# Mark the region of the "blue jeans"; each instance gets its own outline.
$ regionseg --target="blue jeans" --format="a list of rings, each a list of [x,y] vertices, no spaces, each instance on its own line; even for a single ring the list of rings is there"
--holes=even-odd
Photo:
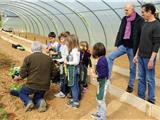
[[[133,49],[131,48],[126,47],[123,45],[120,46],[114,51],[109,54],[107,58],[108,62],[109,72],[109,79],[111,76],[112,68],[114,60],[119,57],[125,54],[127,54],[129,60],[130,68],[130,75],[128,83],[129,86],[133,88],[134,86],[134,82],[136,75],[136,66],[133,62],[134,55],[133,54]]]
[[[34,94],[33,98],[33,102],[38,108],[40,100],[43,99],[45,92],[45,91],[34,90],[27,87],[22,87],[19,94],[20,99],[23,101],[25,106],[30,102],[28,101],[32,101],[31,100],[29,97],[29,95]]]
[[[60,90],[63,94],[67,95],[69,92],[69,88],[67,84],[68,84],[67,77],[65,73],[65,69],[64,64],[60,64]]]
[[[148,69],[148,66],[149,58],[145,58],[139,57],[138,60],[138,96],[143,99],[145,99],[146,86],[147,87],[148,85],[148,101],[155,102],[155,62],[154,60],[154,65],[153,69]]]
[[[80,84],[79,79],[78,68],[76,68],[74,75],[75,77],[73,86],[71,86],[72,98],[74,102],[79,102],[80,98],[80,87],[79,82]]]

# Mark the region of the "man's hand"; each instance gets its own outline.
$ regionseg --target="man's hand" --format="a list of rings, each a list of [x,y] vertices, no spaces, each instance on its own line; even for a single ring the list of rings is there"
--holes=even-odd
[[[150,59],[148,63],[148,69],[153,69],[154,64],[154,60]]]
[[[13,80],[16,81],[22,80],[23,79],[19,76],[15,76]]]
[[[155,58],[156,60],[157,53],[156,52],[152,52],[152,54],[148,63],[148,69],[153,69],[154,63]]]
[[[136,55],[133,60],[133,61],[136,65],[138,62],[138,56]]]

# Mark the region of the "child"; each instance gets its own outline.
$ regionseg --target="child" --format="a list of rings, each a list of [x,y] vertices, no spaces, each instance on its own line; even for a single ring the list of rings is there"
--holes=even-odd
[[[80,44],[80,78],[82,83],[83,91],[84,92],[85,92],[88,86],[87,75],[87,70],[89,64],[91,68],[91,60],[90,59],[91,55],[88,50],[88,45],[87,41],[81,41]]]
[[[79,106],[79,97],[80,95],[79,96],[80,91],[79,93],[80,90],[79,85],[80,87],[79,82],[79,70],[78,66],[80,61],[80,53],[78,47],[79,47],[78,43],[78,39],[75,35],[71,35],[67,37],[67,47],[68,45],[69,54],[66,61],[65,60],[65,64],[69,65],[68,66],[68,86],[70,86],[71,90],[72,98],[68,103],[71,107],[76,108],[80,107]]]
[[[47,45],[47,49],[46,47],[47,50],[47,54],[48,52],[50,56],[53,57],[55,56],[53,55],[57,55],[59,44],[56,40],[56,34],[54,32],[50,32],[48,35],[48,36],[50,40],[48,44]]]
[[[93,57],[97,59],[98,59],[98,61],[96,67],[96,72],[98,76],[97,79],[98,84],[97,93],[96,99],[97,99],[98,106],[97,107],[97,111],[91,115],[93,116],[91,117],[97,118],[95,119],[106,120],[106,104],[105,102],[106,90],[108,86],[109,82],[108,78],[109,76],[108,64],[107,59],[105,56],[106,52],[105,46],[101,43],[96,43],[93,48]]]
[[[60,43],[59,53],[60,52],[62,58],[60,59],[55,60],[61,65],[59,65],[60,71],[60,92],[56,94],[55,93],[55,97],[60,97],[64,98],[67,94],[69,92],[68,88],[69,90],[67,83],[67,77],[65,73],[65,70],[64,61],[68,55],[68,48],[65,42],[67,41],[65,40],[68,35],[65,33],[61,33],[59,37]]]

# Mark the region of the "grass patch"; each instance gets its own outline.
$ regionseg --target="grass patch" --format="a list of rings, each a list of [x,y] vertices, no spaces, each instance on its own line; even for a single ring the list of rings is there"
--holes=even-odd
[[[0,106],[0,120],[8,120],[8,115],[6,111],[5,111],[3,107]]]
[[[4,54],[2,53],[0,53],[0,69],[5,67],[9,67],[14,64],[13,60]]]

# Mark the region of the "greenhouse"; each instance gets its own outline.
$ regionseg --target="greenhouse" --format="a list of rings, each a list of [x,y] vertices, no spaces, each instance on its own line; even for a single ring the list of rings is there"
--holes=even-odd
[[[160,30],[159,26],[160,0],[0,0],[0,85],[0,119],[5,120],[55,120],[59,119],[70,120],[116,120],[141,120],[160,120],[160,114],[160,53],[158,52],[160,45],[160,34],[156,31]],[[27,58],[34,53],[32,48],[34,43],[42,45],[41,52],[52,58],[58,72],[55,73],[54,80],[51,81],[49,90],[45,91],[44,96],[46,108],[42,113],[38,106],[38,110],[35,102],[31,112],[29,108],[28,103],[24,105],[27,100],[21,101],[22,84],[27,83],[30,74],[41,67],[34,68],[32,72],[28,71],[31,69],[30,63],[25,63]],[[76,69],[80,71],[79,75],[77,79],[87,79],[87,87],[83,86],[84,82],[80,83],[80,88],[76,88],[81,92],[76,110],[72,108],[74,104],[68,106],[68,101],[72,100],[76,103],[74,99],[75,94],[74,85],[70,87],[69,83],[70,75],[70,69],[69,59],[74,59],[74,55],[70,57],[69,55],[72,54],[73,50],[72,42],[69,42],[70,39],[75,39],[76,43],[74,44],[81,45],[76,49],[80,53],[78,65],[73,65]],[[101,99],[106,105],[101,106],[101,104],[97,102],[98,100],[97,85],[100,85],[99,77],[104,71],[98,72],[98,60],[102,58],[93,55],[97,54],[101,54],[95,46],[98,42],[104,45],[107,65],[107,78],[110,82],[106,91],[103,91],[104,97],[106,93],[106,98],[104,101]],[[61,62],[54,59],[59,59],[56,55],[60,52],[60,59],[63,58],[63,53],[60,51],[63,44],[56,48],[50,53],[50,48],[48,46],[53,36],[57,44],[61,44],[61,38],[66,40],[67,51],[69,50],[68,56]],[[146,50],[147,54],[141,54],[146,59],[150,61],[153,57],[153,65],[147,63],[148,67],[144,73],[141,74],[139,58],[137,58],[138,65],[134,64],[135,56],[140,55],[141,50]],[[55,93],[61,92],[61,64],[65,65],[62,67],[64,76],[68,79],[67,83],[69,87],[69,92],[62,98],[57,97]],[[83,71],[81,67],[81,54],[81,46],[84,41],[88,43],[87,47],[89,56],[86,71]],[[93,118],[91,114],[97,110],[97,104],[100,104],[102,112],[106,108],[106,118]],[[140,24],[133,18],[134,23],[129,21],[127,14],[131,7],[134,13],[139,16],[144,23]],[[124,42],[126,35],[127,37],[126,41],[135,38],[138,33],[140,42],[136,42],[132,41],[132,47],[128,47],[128,41]],[[150,72],[154,74],[154,82],[156,83],[151,82],[155,92],[150,92],[150,80],[153,76],[149,76]],[[26,66],[26,75],[24,80],[15,80],[17,76],[22,78],[23,67]],[[36,93],[35,89],[30,90],[30,93],[27,93],[30,99],[34,99]],[[142,88],[140,81],[142,74],[146,81],[144,88]],[[149,24],[152,19],[156,21],[155,25],[149,28],[144,26]],[[42,79],[49,68],[41,68],[43,72],[40,74]],[[119,34],[123,33],[123,43],[117,40]],[[130,48],[134,52],[134,47],[137,47],[136,52],[132,54],[132,58],[129,52]],[[143,38],[147,38],[150,35],[151,42],[145,41],[141,42]],[[145,89],[144,98],[138,93],[143,89]],[[42,59],[38,59],[34,64],[42,63]],[[132,76],[134,78],[133,82],[134,86],[130,87]],[[124,44],[124,50],[121,54],[122,49],[118,47]],[[152,4],[156,10],[153,15],[152,12]],[[125,27],[123,27],[124,15],[126,19]],[[12,90],[18,91],[18,95],[14,93],[12,94]],[[149,8],[142,6],[148,4],[149,4]],[[149,67],[150,67],[155,69],[151,72]],[[145,34],[143,31],[152,32]],[[154,99],[150,99],[150,96],[154,96]],[[75,84],[74,77],[73,78],[73,84]],[[36,84],[32,81],[34,83],[28,83],[32,85]],[[137,29],[132,28],[136,25]],[[140,27],[140,31],[136,30]],[[131,34],[127,32],[131,30]],[[69,35],[65,35],[68,31]],[[108,82],[104,82],[105,86]],[[40,105],[44,101],[40,101]],[[29,110],[26,113],[25,109]],[[150,53],[149,49],[152,49]],[[36,79],[35,75],[33,79]],[[39,91],[44,91],[40,89]]]

